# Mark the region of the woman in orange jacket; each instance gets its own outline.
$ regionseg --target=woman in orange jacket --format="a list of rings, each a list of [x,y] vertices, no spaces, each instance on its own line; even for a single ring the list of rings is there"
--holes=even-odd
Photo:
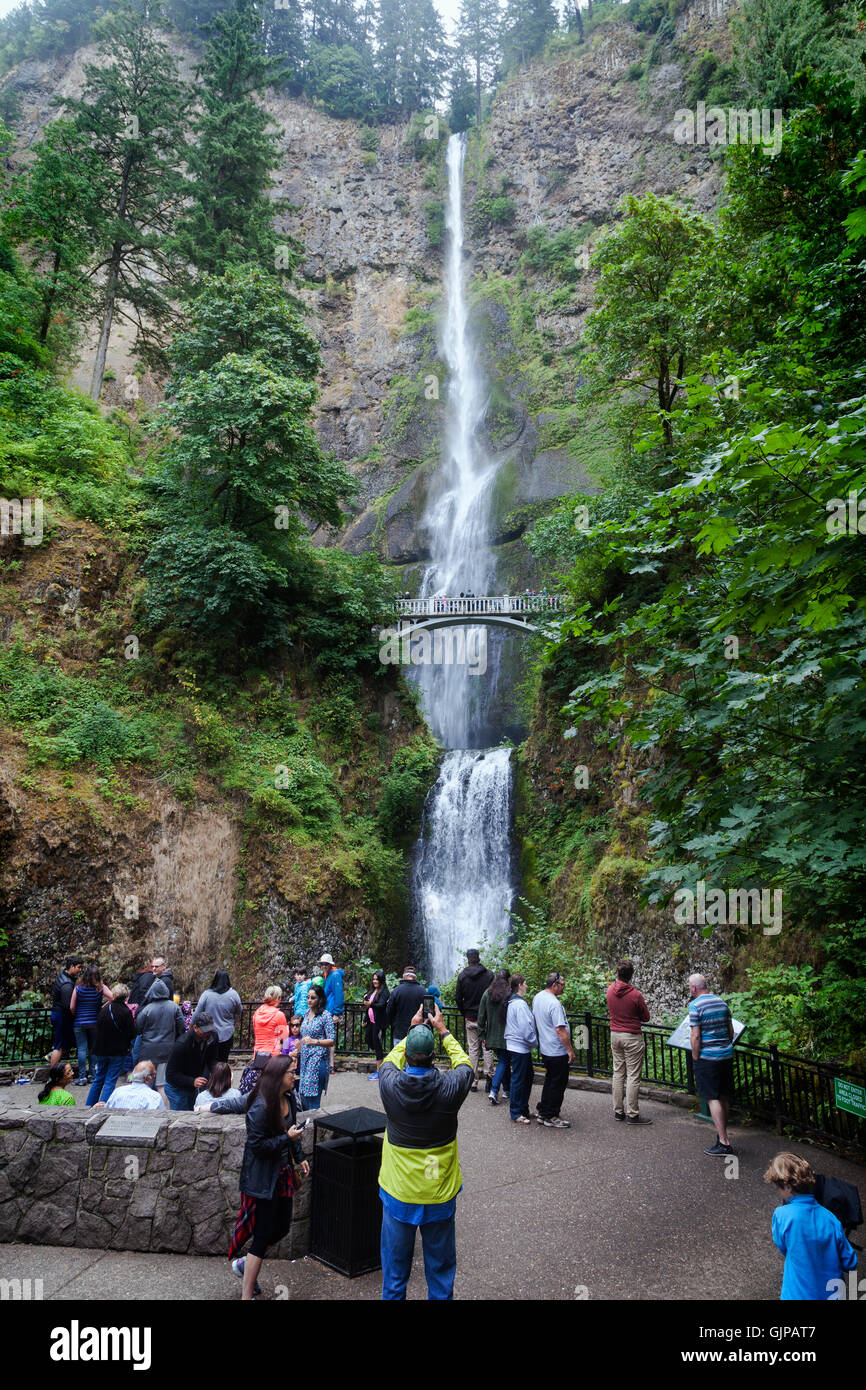
[[[282,995],[281,989],[277,986],[271,986],[265,991],[263,1002],[253,1015],[254,1047],[256,1053],[265,1053],[272,1057],[280,1052],[283,1039],[289,1035],[289,1026],[285,1015],[279,1007]]]

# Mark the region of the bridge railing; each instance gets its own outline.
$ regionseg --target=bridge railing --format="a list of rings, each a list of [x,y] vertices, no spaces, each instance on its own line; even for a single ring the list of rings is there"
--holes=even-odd
[[[399,599],[395,601],[395,612],[399,615],[414,617],[427,617],[450,613],[456,616],[491,615],[552,612],[562,609],[564,601],[561,595],[545,594],[454,597],[432,597],[420,599]]]

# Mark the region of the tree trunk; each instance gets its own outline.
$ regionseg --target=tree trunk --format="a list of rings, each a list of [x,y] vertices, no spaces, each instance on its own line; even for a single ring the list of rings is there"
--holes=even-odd
[[[116,243],[113,249],[111,261],[109,266],[106,296],[101,328],[93,370],[90,388],[90,395],[95,401],[99,399],[103,382],[108,345],[112,326],[116,296],[121,249],[120,245]]]
[[[39,327],[39,341],[44,344],[46,342],[51,319],[51,315],[56,293],[61,260],[61,253],[56,251],[53,262],[49,289],[43,303],[43,310]]]
[[[480,56],[476,60],[476,125],[480,130],[482,115],[481,116],[482,95],[482,84],[481,79]]]

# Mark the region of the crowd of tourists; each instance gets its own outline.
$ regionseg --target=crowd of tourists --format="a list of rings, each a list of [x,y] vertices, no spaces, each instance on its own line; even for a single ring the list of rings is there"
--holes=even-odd
[[[89,1085],[86,1105],[126,1110],[165,1109],[245,1115],[247,1136],[240,1178],[241,1204],[228,1256],[249,1300],[261,1293],[257,1279],[266,1250],[283,1239],[290,1229],[293,1196],[309,1172],[300,1144],[308,1113],[319,1109],[332,1074],[337,1031],[345,1016],[344,974],[327,952],[320,958],[318,975],[296,966],[292,985],[269,987],[252,1017],[253,1055],[235,1087],[229,1059],[243,1007],[226,971],[218,970],[194,1006],[173,992],[173,975],[164,958],[157,957],[127,985],[106,986],[97,967],[72,956],[56,979],[52,999],[53,1041],[49,1077],[37,1100],[44,1105],[74,1105],[70,1086]],[[529,1127],[536,1049],[545,1072],[533,1118],[543,1127],[567,1132],[573,1123],[561,1113],[576,1050],[562,1000],[567,981],[562,971],[552,971],[530,1002],[525,975],[484,967],[478,950],[470,949],[456,983],[456,1005],[465,1025],[466,1050],[445,1026],[439,990],[408,965],[392,992],[379,969],[363,999],[366,1044],[376,1055],[379,1090],[387,1121],[381,1168],[383,1299],[405,1299],[416,1235],[420,1228],[429,1298],[452,1298],[456,1266],[455,1200],[462,1187],[457,1144],[458,1112],[482,1076],[491,1107],[507,1102],[511,1123]],[[842,1224],[829,1208],[822,1180],[804,1158],[788,1153],[777,1155],[764,1175],[784,1198],[771,1223],[774,1242],[785,1255],[782,1299],[826,1299],[828,1289],[858,1262]],[[704,1153],[725,1159],[734,1154],[727,1128],[732,1089],[734,1028],[729,1008],[700,974],[689,977],[689,1043],[696,1089],[709,1108],[717,1136]],[[622,958],[607,993],[613,1066],[612,1118],[635,1126],[653,1123],[638,1107],[649,1009],[633,982],[634,964]],[[451,1069],[440,1071],[435,1058],[437,1036]],[[77,1053],[78,1080],[64,1052]]]

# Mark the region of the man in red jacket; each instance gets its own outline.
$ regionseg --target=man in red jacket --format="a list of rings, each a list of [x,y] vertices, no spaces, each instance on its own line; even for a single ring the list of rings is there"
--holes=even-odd
[[[635,969],[630,959],[622,959],[617,964],[617,979],[608,989],[606,995],[610,1018],[613,1065],[613,1098],[615,1118],[634,1124],[651,1124],[651,1120],[638,1114],[638,1089],[642,1069],[645,1047],[641,1026],[642,1022],[648,1022],[650,1016],[642,994],[630,983]],[[622,1105],[625,1092],[625,1111]]]

